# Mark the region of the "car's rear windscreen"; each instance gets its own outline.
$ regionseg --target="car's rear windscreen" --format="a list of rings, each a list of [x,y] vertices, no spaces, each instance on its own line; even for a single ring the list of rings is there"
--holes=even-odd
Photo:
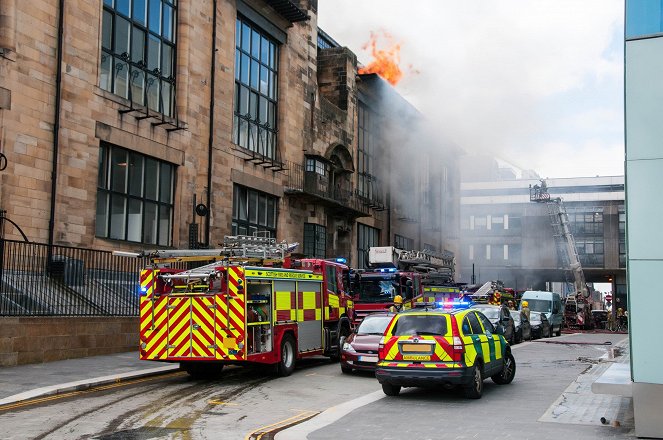
[[[447,332],[447,317],[443,315],[404,315],[399,317],[392,331],[392,336],[423,335],[439,335],[444,336]]]

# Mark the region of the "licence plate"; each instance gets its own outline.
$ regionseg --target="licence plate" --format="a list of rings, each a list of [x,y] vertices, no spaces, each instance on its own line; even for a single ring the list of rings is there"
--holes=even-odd
[[[430,356],[418,355],[404,355],[403,358],[403,360],[415,361],[427,361],[431,359],[431,357]]]
[[[376,356],[359,356],[358,359],[359,362],[364,362],[377,363],[378,359],[378,357]]]
[[[403,344],[402,347],[402,351],[405,352],[430,353],[431,351],[431,345],[427,344]]]

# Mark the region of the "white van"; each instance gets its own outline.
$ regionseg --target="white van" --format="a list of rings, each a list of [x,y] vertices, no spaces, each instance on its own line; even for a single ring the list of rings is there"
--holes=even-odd
[[[555,334],[560,337],[563,324],[564,309],[563,309],[560,295],[557,293],[545,291],[525,291],[521,297],[520,308],[522,310],[522,302],[527,301],[530,310],[545,313],[551,325],[551,332],[555,333]]]

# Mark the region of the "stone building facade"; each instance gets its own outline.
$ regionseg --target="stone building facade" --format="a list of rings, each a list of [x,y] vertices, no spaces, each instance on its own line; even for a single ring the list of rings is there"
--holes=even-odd
[[[298,251],[306,256],[347,257],[352,266],[364,266],[364,250],[371,245],[394,245],[458,253],[459,217],[459,179],[455,159],[457,150],[439,134],[423,128],[424,117],[375,75],[358,75],[356,55],[337,44],[321,44],[317,21],[317,1],[221,0],[45,0],[38,2],[0,0],[0,151],[6,159],[6,168],[0,172],[0,207],[31,241],[95,249],[130,250],[140,248],[217,246],[228,234],[263,234],[301,243]],[[5,239],[21,239],[19,229],[5,226]]]

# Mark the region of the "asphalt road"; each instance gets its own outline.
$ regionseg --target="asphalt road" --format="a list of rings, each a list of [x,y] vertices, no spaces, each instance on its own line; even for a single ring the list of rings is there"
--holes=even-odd
[[[596,417],[593,425],[561,423],[554,421],[561,394],[607,350],[606,346],[533,342],[516,345],[513,350],[517,363],[516,379],[511,385],[497,386],[487,379],[481,400],[466,400],[456,391],[416,388],[404,389],[399,397],[386,397],[372,374],[343,375],[338,365],[323,359],[302,363],[291,377],[276,378],[261,370],[228,367],[221,379],[209,381],[194,380],[182,373],[52,400],[48,403],[0,413],[0,439],[133,439],[222,439],[271,438],[274,431],[310,418],[310,420],[280,432],[277,439],[387,439],[502,438],[561,439],[565,436],[582,439],[629,438],[628,424],[619,428],[601,426]],[[577,335],[551,339],[556,342],[619,342],[625,335]]]

